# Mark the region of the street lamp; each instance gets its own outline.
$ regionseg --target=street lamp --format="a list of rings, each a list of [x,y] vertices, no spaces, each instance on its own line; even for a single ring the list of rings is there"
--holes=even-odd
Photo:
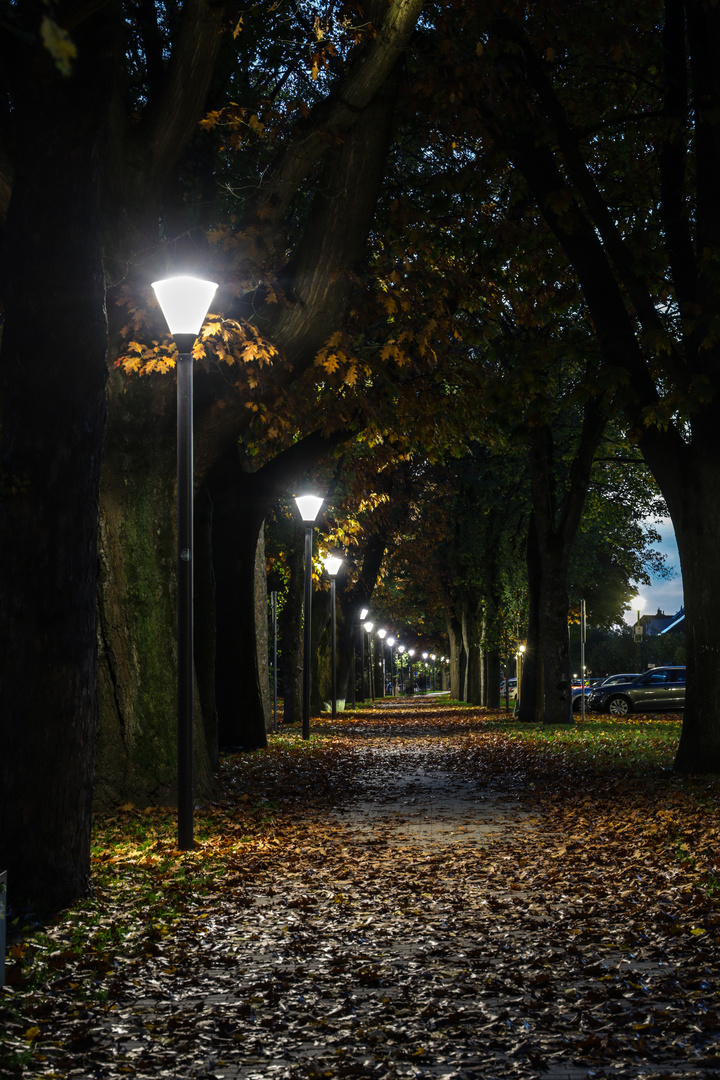
[[[410,688],[410,693],[414,693],[414,687],[413,664],[413,658],[415,653],[415,649],[408,649],[409,666]]]
[[[398,645],[398,651],[400,655],[400,667],[399,688],[399,692],[402,694],[404,691],[404,658],[405,646],[401,644],[402,645]]]
[[[193,848],[193,662],[194,640],[193,603],[193,382],[191,351],[217,288],[217,283],[186,276],[179,276],[154,282],[152,286],[178,351],[176,371],[177,393],[177,730],[178,756],[178,846],[181,851]]]
[[[435,666],[436,654],[431,654],[432,667],[431,682],[431,688],[433,692],[436,690],[435,684]]]
[[[369,672],[369,677],[368,681],[369,685],[370,699],[374,701],[373,672],[373,654],[371,633],[374,625],[372,621],[368,621],[364,623],[364,629],[368,636],[368,650]]]
[[[337,716],[337,691],[336,666],[336,578],[343,560],[340,556],[328,555],[324,561],[324,566],[331,579],[331,671],[332,719],[335,720]]]
[[[305,527],[305,574],[304,585],[305,589],[304,608],[304,660],[302,722],[302,738],[307,741],[310,736],[310,678],[311,632],[312,576],[312,537],[313,525],[323,501],[321,497],[309,494],[294,497]]]
[[[424,662],[424,668],[423,677],[424,681],[423,685],[425,694],[427,691],[427,666],[428,652],[422,653],[422,658]]]
[[[382,696],[385,697],[385,664],[384,643],[384,639],[387,633],[387,630],[381,628],[377,632],[378,637],[380,638],[381,660],[382,690]]]

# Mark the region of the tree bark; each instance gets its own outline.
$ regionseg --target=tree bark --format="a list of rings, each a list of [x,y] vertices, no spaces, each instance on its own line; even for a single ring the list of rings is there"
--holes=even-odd
[[[89,882],[93,755],[97,708],[97,641],[96,618],[98,495],[105,412],[107,332],[100,238],[97,161],[102,152],[110,90],[108,72],[113,30],[107,10],[98,11],[73,29],[78,55],[71,75],[61,75],[41,41],[3,50],[2,63],[14,106],[16,161],[2,254],[2,290],[5,320],[0,361],[1,440],[0,445],[0,785],[0,860],[15,897],[43,906],[61,904],[84,892]],[[39,25],[43,5],[33,7]]]

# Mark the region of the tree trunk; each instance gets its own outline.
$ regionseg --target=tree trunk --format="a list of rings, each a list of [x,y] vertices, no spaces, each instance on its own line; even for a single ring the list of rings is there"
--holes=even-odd
[[[96,803],[101,806],[130,801],[141,805],[174,804],[177,794],[177,705],[175,432],[174,384],[168,383],[164,412],[157,412],[157,395],[149,384],[138,381],[121,394],[115,378],[114,405],[108,426],[101,492],[99,615],[101,658],[100,703],[96,763]],[[197,795],[207,796],[212,790],[211,770],[200,693],[196,686],[194,714],[194,776]],[[212,587],[208,570],[196,567],[195,596],[200,611],[213,604],[211,594],[199,598],[199,590]],[[203,651],[207,646],[197,633],[196,642]]]
[[[267,507],[257,475],[243,470],[237,449],[233,449],[221,459],[208,476],[208,486],[213,504],[213,565],[216,583],[216,661],[215,686],[220,746],[249,749],[262,748],[267,745],[266,733],[269,717],[266,712],[267,693],[263,697],[259,656],[264,627],[265,649],[267,641],[267,617],[266,602],[259,602],[256,571],[259,539]]]
[[[710,423],[706,440],[700,439],[692,447],[676,445],[675,451],[669,453],[660,444],[667,442],[661,434],[643,441],[643,451],[657,479],[669,508],[675,531],[682,574],[685,614],[687,688],[682,732],[675,762],[676,770],[687,773],[720,773],[720,723],[717,704],[720,694],[720,622],[717,615],[720,581],[715,578],[720,517],[716,495],[720,470],[720,455]]]
[[[302,619],[304,580],[304,528],[298,520],[295,530],[295,541],[288,553],[288,589],[284,605],[279,616],[279,633],[281,645],[281,663],[283,706],[283,722],[287,725],[300,723],[302,719],[302,684],[303,650]]]
[[[463,700],[462,696],[465,674],[464,653],[461,620],[455,612],[449,613],[446,609],[446,622],[450,651],[450,695],[453,700]]]
[[[0,378],[2,421],[0,448],[0,675],[0,865],[7,870],[13,896],[43,907],[63,903],[86,891],[89,879],[93,755],[97,708],[97,643],[96,622],[98,493],[105,413],[107,332],[99,223],[97,162],[101,149],[110,90],[108,10],[101,10],[72,29],[79,54],[71,74],[63,77],[39,37],[29,46],[17,39],[14,54],[0,57],[13,94],[16,149],[15,173],[3,245],[2,289],[4,316]]]
[[[467,660],[466,664],[464,692],[462,700],[478,706],[482,706],[482,622],[481,605],[468,595],[463,595],[462,602],[462,624],[463,646]]]
[[[535,515],[531,514],[528,529],[528,536],[526,552],[528,577],[528,626],[523,668],[522,686],[518,712],[518,719],[522,722],[541,722],[543,718],[544,703],[542,641],[540,630],[540,616],[542,569],[536,526]]]

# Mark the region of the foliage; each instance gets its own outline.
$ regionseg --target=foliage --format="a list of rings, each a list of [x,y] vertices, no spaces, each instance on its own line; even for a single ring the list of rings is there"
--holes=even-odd
[[[197,845],[191,854],[176,851],[173,813],[125,806],[97,823],[93,853],[95,894],[42,926],[13,924],[0,1059],[6,1077],[53,1077],[73,1068],[86,1074],[187,1076],[240,1065],[278,1076],[418,1075],[418,1068],[490,1071],[497,1076],[530,1077],[552,1067],[683,1070],[689,1055],[700,1067],[713,1067],[718,1023],[718,781],[679,779],[669,769],[679,732],[678,718],[641,717],[553,726],[519,726],[496,714],[446,703],[363,708],[335,723],[316,720],[309,744],[290,731],[271,738],[268,752],[224,759],[216,801],[197,810]]]

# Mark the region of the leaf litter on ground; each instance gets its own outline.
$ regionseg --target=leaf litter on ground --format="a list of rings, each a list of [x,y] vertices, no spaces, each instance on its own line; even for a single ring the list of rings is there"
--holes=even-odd
[[[0,1075],[4,1077],[227,1078],[443,1077],[452,1080],[501,1077],[698,1077],[720,1072],[718,779],[677,777],[671,767],[680,728],[679,717],[646,716],[544,727],[515,724],[505,715],[429,699],[379,702],[329,719],[315,719],[309,743],[291,729],[271,737],[268,751],[224,756],[214,803],[197,808],[195,851],[177,851],[173,812],[124,806],[97,821],[93,894],[41,927],[26,927],[11,941],[0,1041]]]

